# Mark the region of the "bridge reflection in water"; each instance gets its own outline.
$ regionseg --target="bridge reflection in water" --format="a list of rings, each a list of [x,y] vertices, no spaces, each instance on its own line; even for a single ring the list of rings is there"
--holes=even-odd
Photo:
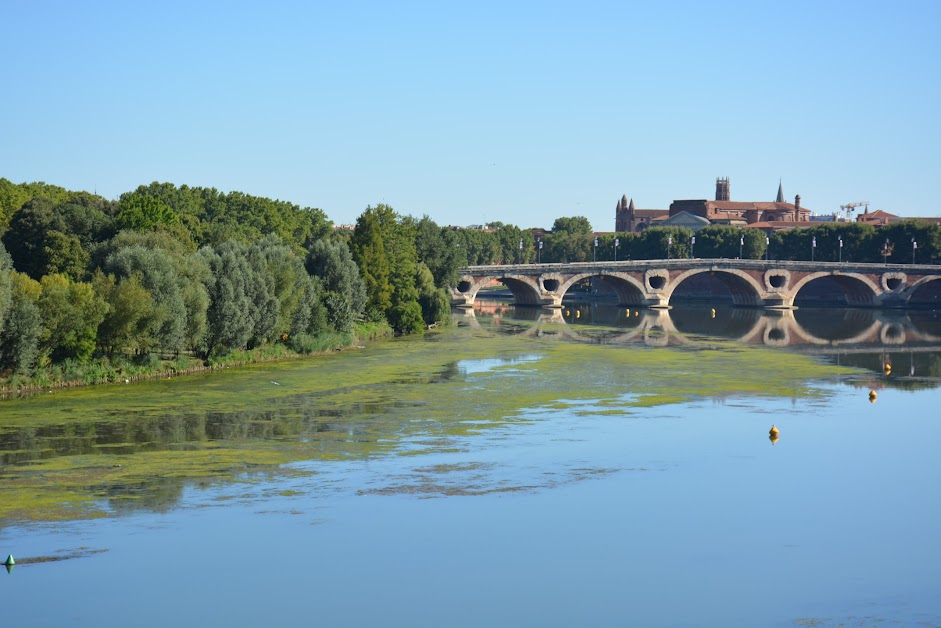
[[[882,371],[887,363],[895,369],[896,376],[941,375],[941,352],[941,312],[861,309],[805,308],[797,310],[772,311],[730,307],[688,306],[671,309],[633,309],[598,303],[572,303],[560,309],[521,307],[499,301],[478,301],[473,309],[456,309],[454,315],[459,324],[483,331],[602,344],[642,344],[654,347],[689,345],[714,337],[750,344],[781,348],[802,353],[834,356],[839,363]],[[904,359],[898,354],[912,354],[911,359]]]

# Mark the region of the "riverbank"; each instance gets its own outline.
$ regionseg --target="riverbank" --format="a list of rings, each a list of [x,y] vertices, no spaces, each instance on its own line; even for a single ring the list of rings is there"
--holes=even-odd
[[[107,384],[129,383],[199,374],[253,364],[299,358],[345,350],[365,342],[393,336],[393,331],[387,323],[359,323],[350,333],[325,335],[317,338],[315,344],[306,346],[298,352],[282,341],[251,350],[238,351],[204,360],[184,353],[171,359],[160,359],[155,353],[144,356],[122,356],[116,359],[102,358],[84,363],[69,361],[40,368],[30,375],[15,375],[5,378],[0,377],[0,400],[34,395],[48,390]]]

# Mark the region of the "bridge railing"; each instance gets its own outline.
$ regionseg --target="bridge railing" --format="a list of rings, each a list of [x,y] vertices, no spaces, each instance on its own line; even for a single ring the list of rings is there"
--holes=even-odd
[[[908,274],[941,274],[941,265],[910,264],[859,263],[850,261],[838,262],[762,260],[749,259],[709,258],[664,259],[554,263],[501,265],[468,266],[459,270],[460,274],[504,274],[509,271],[524,274],[563,272],[576,272],[602,270],[625,271],[654,268],[680,268],[684,269],[704,267],[744,269],[835,270],[867,272],[904,272]]]

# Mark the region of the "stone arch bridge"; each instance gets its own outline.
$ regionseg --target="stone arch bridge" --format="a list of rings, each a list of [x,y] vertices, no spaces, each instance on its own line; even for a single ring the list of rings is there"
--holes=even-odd
[[[475,266],[462,269],[460,280],[451,290],[452,304],[458,307],[472,307],[480,289],[497,282],[505,284],[512,292],[516,304],[555,308],[561,307],[566,293],[577,283],[586,279],[598,280],[614,289],[619,305],[668,309],[672,295],[683,282],[698,275],[706,274],[726,285],[735,306],[793,309],[795,300],[803,288],[825,278],[828,289],[836,291],[842,304],[851,307],[941,307],[941,265],[915,265],[713,259],[679,259],[668,260],[491,266]]]

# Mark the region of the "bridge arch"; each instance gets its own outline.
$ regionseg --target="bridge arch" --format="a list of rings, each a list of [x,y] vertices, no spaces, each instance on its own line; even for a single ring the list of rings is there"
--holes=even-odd
[[[522,275],[518,276],[508,275],[489,275],[476,278],[469,276],[462,277],[457,286],[457,292],[471,299],[475,299],[480,290],[494,281],[498,281],[504,284],[513,294],[516,304],[523,305],[542,305],[538,287],[532,277]]]
[[[665,291],[666,299],[671,299],[673,294],[682,283],[693,276],[708,273],[726,286],[731,294],[733,304],[737,306],[756,307],[763,305],[762,295],[764,288],[752,276],[740,270],[731,269],[694,268],[681,273],[672,280]]]
[[[830,271],[824,271],[809,274],[796,282],[790,290],[792,302],[796,304],[800,300],[804,300],[800,293],[812,283],[824,280],[838,287],[843,300],[841,304],[847,307],[871,307],[877,305],[878,297],[882,291],[872,280],[864,275],[853,273],[837,273]]]
[[[907,302],[908,306],[917,307],[936,308],[941,307],[941,276],[927,276],[914,283],[908,290],[909,293]]]
[[[612,288],[616,293],[619,305],[643,305],[645,298],[644,286],[634,277],[626,273],[580,273],[570,277],[559,285],[556,291],[561,301],[569,289],[578,282],[590,278],[596,278]]]

